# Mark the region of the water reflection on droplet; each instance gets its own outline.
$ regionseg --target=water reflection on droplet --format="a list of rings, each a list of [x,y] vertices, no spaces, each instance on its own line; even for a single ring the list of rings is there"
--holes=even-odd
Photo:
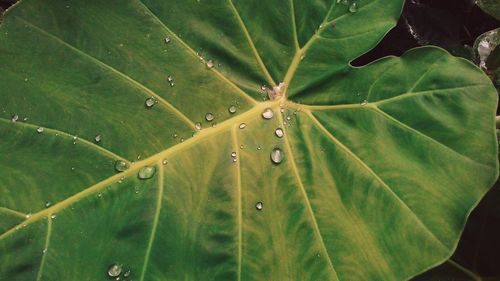
[[[283,151],[280,148],[276,147],[271,151],[270,156],[271,159],[274,164],[279,164],[283,161],[284,155]]]
[[[153,166],[145,166],[139,170],[138,175],[139,179],[148,179],[152,178],[156,171],[156,168]]]

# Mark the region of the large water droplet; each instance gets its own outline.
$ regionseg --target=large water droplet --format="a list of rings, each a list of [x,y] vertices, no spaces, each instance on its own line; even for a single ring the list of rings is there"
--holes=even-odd
[[[38,133],[42,133],[44,130],[44,128],[42,127],[38,127],[37,130]]]
[[[275,130],[275,134],[278,138],[282,138],[284,134],[284,132],[282,128],[278,128]]]
[[[145,105],[147,109],[148,107],[148,109],[153,107],[155,105],[156,101],[153,97],[150,97],[145,100]]]
[[[141,179],[150,179],[155,174],[156,170],[157,169],[153,166],[146,166],[142,168],[141,168],[138,173],[138,177]]]
[[[270,156],[271,159],[274,164],[279,164],[283,161],[284,155],[283,151],[280,148],[276,147],[271,151]]]
[[[349,12],[354,13],[358,11],[357,3],[355,2],[353,2],[349,7]]]
[[[109,266],[108,269],[107,273],[109,277],[117,277],[121,274],[122,270],[122,266],[117,264],[113,264]]]
[[[206,121],[210,122],[214,120],[215,118],[214,114],[212,113],[207,113],[205,116]]]
[[[233,114],[236,113],[237,109],[235,105],[231,105],[228,109],[229,113]]]
[[[263,208],[263,203],[261,202],[257,202],[255,206],[255,208],[259,211],[261,211]]]
[[[129,168],[129,164],[126,162],[122,160],[116,160],[114,167],[117,172],[122,172],[128,169]]]
[[[267,119],[267,120],[273,118],[274,114],[274,111],[270,108],[266,108],[262,113],[262,118]]]

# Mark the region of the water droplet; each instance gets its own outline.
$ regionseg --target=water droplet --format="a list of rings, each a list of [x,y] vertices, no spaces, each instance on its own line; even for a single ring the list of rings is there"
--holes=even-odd
[[[171,85],[174,81],[174,80],[172,76],[170,75],[167,76],[167,80]]]
[[[237,109],[235,105],[231,105],[228,109],[229,113],[233,114],[236,113]]]
[[[213,60],[209,59],[206,63],[207,68],[213,68],[214,67],[214,63]]]
[[[163,159],[162,162],[163,166],[164,165],[168,164],[168,160],[167,159]]]
[[[52,214],[50,217],[52,218],[50,219],[55,219],[56,218],[56,214]]]
[[[102,138],[102,135],[101,134],[97,134],[94,138],[95,142],[97,143],[101,142]]]
[[[53,204],[49,201],[48,200],[45,204],[45,207],[48,208]]]
[[[171,38],[172,37],[168,36],[167,37],[166,36],[164,40],[166,44],[169,44],[171,42]]]
[[[261,150],[263,148],[259,145],[257,148],[257,150]]]
[[[242,143],[240,146],[240,149],[243,149],[244,147],[244,145]]]
[[[276,147],[271,151],[270,156],[271,159],[274,164],[279,164],[283,161],[284,155],[284,154],[280,148]]]
[[[355,2],[353,2],[349,7],[349,12],[354,13],[358,11],[357,3]]]
[[[202,128],[202,124],[200,122],[196,122],[198,123],[195,123],[195,127],[197,130],[201,130]]]
[[[17,114],[14,114],[13,116],[12,114],[11,121],[14,122],[18,121],[19,117]]]
[[[27,214],[26,214],[25,218],[27,219],[31,218],[32,215],[29,213]]]
[[[126,162],[122,160],[116,160],[114,167],[117,172],[122,172],[128,169],[129,168],[129,164]]]
[[[99,198],[103,197],[102,196],[102,193],[98,193],[97,196]]]
[[[282,138],[284,134],[284,132],[282,128],[278,128],[275,130],[275,134],[278,138]]]
[[[131,271],[130,270],[126,270],[128,271],[124,272],[123,277],[127,278],[128,277],[131,275]]]
[[[286,119],[288,121],[292,120],[291,119],[291,116],[287,116]]]
[[[38,127],[37,130],[38,133],[42,133],[44,130],[44,128],[42,127]]]
[[[263,93],[267,92],[268,88],[266,85],[261,85],[260,90],[261,88],[261,91],[265,92]]]
[[[267,120],[273,118],[274,114],[274,111],[270,108],[266,108],[262,113],[262,118],[267,119]]]
[[[121,274],[122,270],[122,266],[117,264],[113,264],[109,266],[108,269],[107,273],[109,277],[117,277]]]
[[[153,166],[145,166],[139,170],[138,175],[139,179],[148,179],[152,178],[156,171],[156,168]]]
[[[215,118],[214,114],[210,113],[207,113],[205,116],[206,121],[210,122],[214,120]]]
[[[153,107],[156,102],[156,100],[152,97],[147,98],[145,101],[145,105],[147,109],[148,107],[148,109]]]
[[[42,252],[44,254],[48,253],[47,252],[47,248],[44,248]]]
[[[240,129],[242,129],[246,128],[247,125],[245,123],[241,123],[239,126]]]
[[[363,100],[361,103],[362,106],[364,106],[368,104],[368,101],[367,100]]]
[[[257,202],[255,206],[255,208],[259,211],[261,211],[263,208],[263,203],[261,202]]]

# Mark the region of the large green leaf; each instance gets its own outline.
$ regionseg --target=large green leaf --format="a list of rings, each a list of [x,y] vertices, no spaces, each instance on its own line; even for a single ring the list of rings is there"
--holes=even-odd
[[[387,58],[357,69],[348,63],[374,46],[398,19],[403,1],[362,0],[344,5],[335,0],[297,1],[152,1],[129,1],[23,0],[8,11],[0,28],[0,156],[0,280],[106,280],[109,265],[116,264],[132,272],[128,280],[405,280],[447,259],[453,252],[468,214],[496,179],[498,170],[494,117],[497,94],[487,77],[473,65],[434,47],[413,49],[400,58]],[[261,85],[276,86],[280,80],[285,83],[276,99],[264,101]],[[281,149],[285,159],[279,164],[272,164],[269,153],[275,148]],[[115,160],[130,162],[130,168],[120,174],[114,170]],[[274,117],[266,121],[260,114],[267,108],[274,110]],[[144,167],[153,167],[155,174],[146,180]],[[152,97],[157,102],[150,108],[145,107],[145,99]],[[283,138],[274,136],[277,127],[284,127]],[[206,121],[206,113],[212,113],[216,120]],[[227,109],[235,105],[235,114]]]

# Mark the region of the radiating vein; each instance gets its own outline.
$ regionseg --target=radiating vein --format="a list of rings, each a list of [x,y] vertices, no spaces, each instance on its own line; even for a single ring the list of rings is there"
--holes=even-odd
[[[428,68],[414,83],[407,92],[410,93],[414,92],[413,91],[428,74],[436,67],[442,58],[443,56],[439,57],[441,58],[435,60]]]
[[[237,214],[238,220],[237,218],[238,224],[238,257],[237,280],[241,281],[242,263],[242,242],[243,244],[242,237],[243,222],[242,209],[242,194],[241,171],[241,167],[240,163],[242,160],[240,156],[236,162],[236,166],[237,196]],[[232,139],[232,144],[234,151],[237,151],[238,149],[237,125],[233,126],[231,131]]]
[[[140,92],[148,95],[155,98],[162,105],[169,111],[176,115],[180,120],[190,127],[194,129],[194,122],[192,121],[185,115],[162,97],[144,85],[140,83],[124,73],[107,64],[95,57],[77,48],[58,37],[47,31],[20,17],[14,16],[15,17],[33,28],[41,33],[65,46],[71,50],[95,63],[96,64],[110,71],[115,74],[119,77],[133,85],[137,88],[141,90]]]
[[[291,17],[292,28],[294,44],[296,51],[300,49],[300,45],[298,39],[298,34],[296,22],[296,17],[295,13],[294,0],[289,0]]]
[[[46,238],[44,246],[43,253],[37,275],[36,281],[40,281],[43,274],[43,269],[45,264],[46,258],[46,257],[48,254],[48,249],[50,244],[50,240],[52,231],[52,221],[50,217],[48,216],[46,217],[47,221],[47,229]]]
[[[127,159],[105,148],[83,138],[78,137],[78,143],[81,143],[93,150],[97,151],[105,156],[118,160],[119,159],[129,163]],[[0,117],[0,122],[12,124],[18,126],[22,126],[30,128],[34,131],[43,126],[35,125],[30,123],[17,121],[18,122],[12,122],[9,120]],[[51,134],[55,136],[60,135],[70,138],[72,138],[75,136],[66,132],[51,128],[43,127],[44,131],[42,132],[45,134]]]
[[[259,54],[251,37],[249,32],[240,15],[232,0],[228,0],[229,3],[232,11],[235,15],[242,30],[246,38],[255,58],[261,70],[266,78],[267,83],[272,86],[275,86],[276,84],[273,79],[266,67]]]
[[[301,179],[300,174],[296,165],[291,146],[288,139],[289,137],[286,131],[286,126],[282,126],[285,132],[284,137],[283,137],[287,152],[289,156],[287,157],[292,168],[292,171],[297,182],[300,188],[300,190],[306,204],[307,211],[310,216],[315,234],[320,243],[321,249],[323,251],[323,255],[327,258],[328,263],[334,275],[336,280],[339,280],[338,276],[335,269],[333,265],[332,259],[325,245],[320,229],[316,220],[314,212],[310,201],[304,186]],[[277,114],[279,119],[280,124],[284,124],[283,118],[281,114]]]
[[[183,40],[174,32],[149,9],[145,4],[140,1],[137,1],[153,18],[179,42],[180,42],[183,47],[193,56],[198,59],[198,56],[195,50],[193,49]],[[214,68],[209,69],[221,80],[226,83],[234,89],[240,96],[244,98],[248,101],[253,104],[258,103],[254,99],[245,92],[230,80],[219,72],[219,71]]]
[[[317,119],[311,112],[305,111],[308,116],[310,117],[313,122],[321,131],[344,151],[348,155],[354,160],[379,182],[389,194],[395,198],[406,211],[407,209],[407,213],[411,215],[424,231],[428,233],[430,237],[434,240],[442,247],[448,250],[444,243],[428,228],[416,214],[385,182],[364,162],[355,154],[347,147],[329,132]]]
[[[2,212],[9,213],[13,215],[17,216],[21,218],[26,218],[27,214],[21,212],[8,208],[4,207],[0,207],[0,211]]]
[[[157,230],[163,197],[164,187],[164,173],[163,164],[159,161],[157,165],[158,167],[158,192],[156,206],[154,219],[152,228],[148,243],[141,274],[140,280],[143,281],[145,276],[148,265],[148,263],[151,253],[152,246],[153,246]]]
[[[459,152],[431,137],[417,130],[402,122],[388,114],[384,111],[377,107],[368,107],[373,111],[382,116],[386,119],[394,123],[398,126],[402,128],[426,139],[437,145],[441,148],[454,154],[467,161],[480,166],[494,170],[495,168],[479,162],[471,158],[470,157]]]

